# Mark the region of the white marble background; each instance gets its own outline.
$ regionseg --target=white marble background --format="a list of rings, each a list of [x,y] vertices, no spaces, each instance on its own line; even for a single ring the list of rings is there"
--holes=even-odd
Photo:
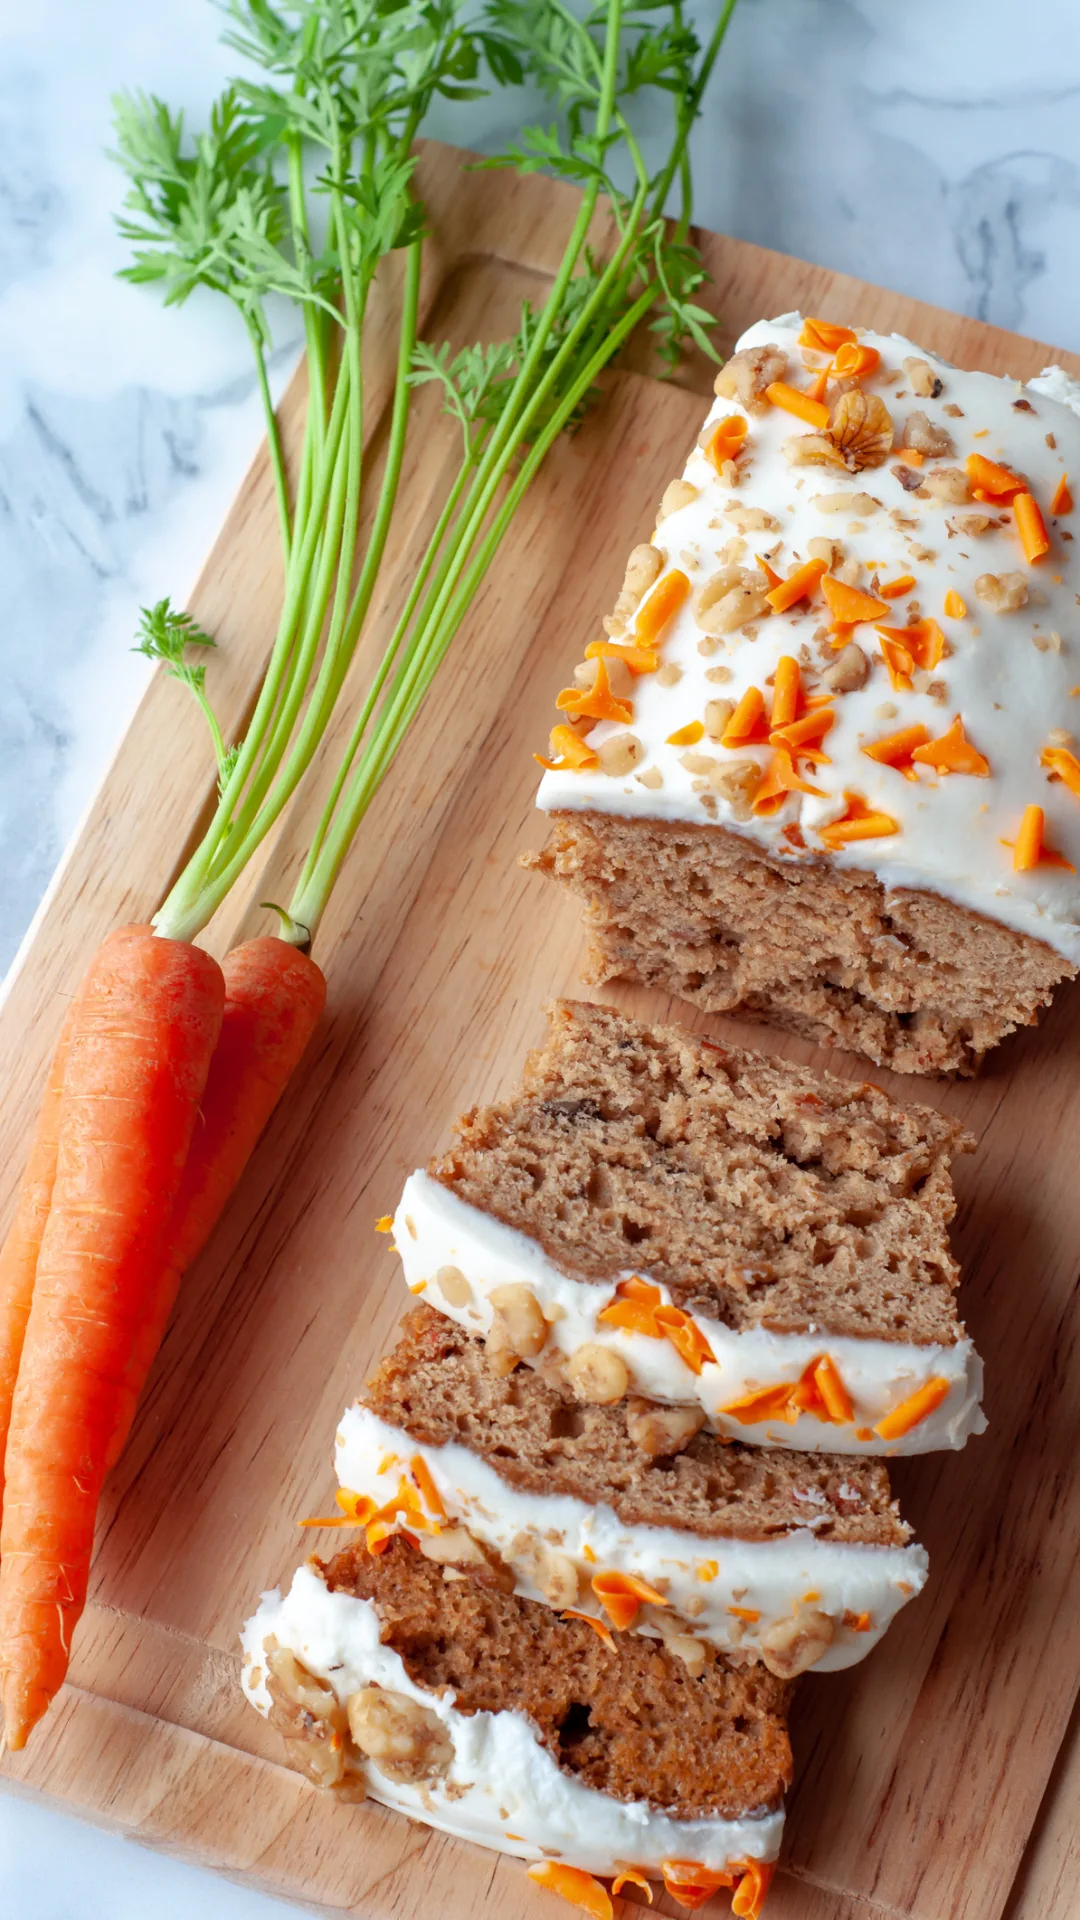
[[[174,314],[112,278],[124,254],[110,227],[121,181],[106,159],[110,92],[122,85],[154,89],[198,118],[228,69],[209,0],[0,0],[0,974],[12,958],[144,684],[145,664],[129,650],[139,603],[167,592],[182,600],[255,446],[259,425],[244,339],[209,299]],[[696,141],[699,216],[705,223],[1080,351],[1080,7],[1067,0],[825,0],[741,0]],[[0,1912],[34,1920],[177,1920],[268,1920],[286,1908],[7,1796],[0,1796]],[[496,145],[512,123],[506,101],[468,115],[472,144]],[[283,322],[277,379],[291,364],[291,331]],[[717,0],[699,0],[693,12],[710,21]],[[450,116],[437,131],[464,139]]]

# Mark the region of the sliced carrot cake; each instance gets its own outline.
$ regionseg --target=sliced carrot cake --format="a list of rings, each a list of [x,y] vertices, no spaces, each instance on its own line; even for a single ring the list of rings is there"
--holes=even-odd
[[[527,1367],[510,1368],[446,1316],[422,1307],[407,1316],[398,1344],[342,1420],[337,1439],[339,1502],[348,1517],[367,1524],[369,1542],[379,1547],[392,1530],[410,1532],[424,1556],[465,1576],[591,1619],[607,1632],[632,1629],[659,1637],[695,1674],[706,1670],[706,1642],[742,1659],[759,1658],[780,1678],[852,1665],[874,1647],[898,1611],[925,1583],[927,1561],[892,1502],[886,1469],[881,1462],[757,1449],[704,1432],[701,1407],[665,1407],[629,1397],[614,1404],[581,1404]]]
[[[958,1271],[946,1235],[955,1206],[948,1161],[972,1143],[955,1122],[929,1109],[899,1106],[872,1084],[854,1085],[669,1028],[641,1026],[608,1007],[564,1003],[554,1008],[547,1044],[527,1061],[521,1089],[503,1102],[465,1114],[450,1152],[407,1181],[392,1227],[410,1289],[514,1363],[521,1358],[585,1404],[616,1405],[631,1395],[701,1408],[712,1430],[757,1444],[831,1453],[914,1453],[959,1446],[982,1427],[980,1361],[955,1312]]]
[[[377,1555],[353,1546],[326,1565],[314,1558],[298,1571],[286,1596],[269,1592],[243,1633],[247,1698],[284,1734],[288,1759],[321,1785],[348,1799],[371,1797],[428,1825],[537,1863],[536,1878],[568,1892],[582,1874],[665,1879],[676,1890],[739,1885],[739,1912],[756,1913],[780,1839],[791,1760],[786,1721],[789,1686],[759,1663],[736,1667],[710,1645],[697,1674],[663,1644],[635,1632],[602,1639],[588,1622],[474,1580],[456,1580],[399,1538]]]
[[[683,473],[665,492],[650,542],[634,549],[614,612],[560,699],[538,798],[552,825],[546,849],[530,862],[584,896],[594,983],[622,974],[675,992],[703,1007],[770,1019],[907,1072],[970,1072],[1006,1033],[1035,1019],[1056,985],[1080,967],[1080,758],[1076,749],[1079,666],[1071,654],[1080,566],[1074,554],[1069,476],[1080,473],[1080,387],[1055,367],[1028,384],[955,369],[903,339],[791,316],[754,325],[716,379],[717,398]]]

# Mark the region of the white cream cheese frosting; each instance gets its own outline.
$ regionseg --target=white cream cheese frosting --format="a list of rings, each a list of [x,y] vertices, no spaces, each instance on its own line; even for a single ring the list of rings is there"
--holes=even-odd
[[[813,1528],[825,1520],[808,1499],[805,1525],[770,1539],[710,1538],[674,1527],[624,1523],[610,1506],[555,1493],[540,1495],[517,1488],[465,1446],[421,1444],[362,1405],[347,1409],[337,1436],[336,1469],[342,1489],[370,1498],[378,1509],[392,1502],[412,1460],[421,1458],[443,1509],[427,1516],[464,1529],[495,1553],[515,1572],[515,1590],[527,1598],[578,1610],[604,1621],[607,1616],[591,1585],[592,1579],[613,1572],[638,1578],[667,1601],[663,1608],[646,1605],[633,1625],[666,1638],[677,1630],[730,1651],[754,1654],[787,1641],[810,1609],[831,1623],[833,1636],[813,1665],[822,1672],[854,1665],[875,1646],[898,1611],[925,1584],[928,1562],[922,1547],[857,1544],[817,1539]]]
[[[740,1331],[699,1315],[689,1316],[714,1356],[695,1372],[670,1341],[611,1325],[598,1317],[611,1304],[617,1284],[634,1276],[628,1271],[600,1283],[573,1278],[551,1261],[537,1241],[463,1201],[429,1174],[418,1170],[407,1180],[392,1227],[409,1290],[474,1334],[486,1335],[494,1318],[489,1296],[498,1287],[521,1282],[532,1290],[550,1327],[544,1352],[569,1356],[590,1343],[618,1353],[629,1373],[631,1390],[651,1400],[701,1405],[713,1430],[753,1444],[807,1451],[891,1456],[960,1448],[986,1425],[981,1409],[982,1364],[968,1337],[946,1345],[829,1335],[821,1330],[778,1334],[759,1327]],[[826,1353],[852,1401],[851,1421],[823,1420],[809,1410],[750,1422],[725,1410],[768,1388],[792,1386]],[[900,1433],[891,1430],[917,1396],[926,1393],[936,1403]],[[646,1269],[635,1274],[656,1287]],[[668,1290],[658,1287],[665,1304],[671,1304]]]
[[[626,1863],[659,1874],[665,1861],[690,1860],[720,1873],[737,1861],[774,1861],[780,1845],[783,1811],[767,1811],[737,1819],[675,1819],[643,1802],[619,1802],[563,1772],[536,1736],[528,1717],[512,1711],[463,1713],[456,1708],[452,1689],[434,1693],[414,1685],[399,1655],[381,1642],[378,1614],[371,1601],[328,1589],[313,1566],[299,1568],[286,1595],[270,1591],[242,1632],[244,1692],[253,1706],[265,1716],[272,1709],[266,1667],[268,1640],[289,1651],[344,1702],[359,1689],[374,1686],[405,1696],[439,1717],[454,1750],[446,1777],[414,1786],[391,1779],[372,1759],[363,1763],[370,1797],[421,1823],[524,1860],[561,1859],[588,1872],[610,1875]]]
[[[600,720],[583,736],[592,749],[631,733],[643,749],[633,772],[548,770],[540,783],[539,806],[546,811],[582,810],[725,827],[794,862],[828,856],[835,865],[873,871],[887,888],[927,890],[1041,940],[1080,966],[1080,878],[1063,867],[1043,863],[1015,872],[1011,847],[1029,805],[1043,809],[1045,845],[1080,869],[1080,796],[1041,759],[1048,746],[1080,751],[1080,566],[1067,507],[1052,511],[1063,476],[1070,475],[1080,500],[1080,385],[1054,367],[1027,384],[955,368],[901,337],[856,329],[858,344],[879,353],[880,363],[860,384],[887,407],[896,437],[892,457],[859,471],[792,463],[785,446],[816,429],[778,404],[749,412],[734,399],[716,398],[706,425],[740,415],[748,431],[729,486],[699,443],[683,469],[693,495],[663,517],[651,539],[664,558],[660,581],[677,569],[692,590],[659,637],[663,670],[633,677],[630,721]],[[708,702],[739,699],[754,686],[768,703],[779,658],[801,658],[803,695],[831,694],[823,675],[836,660],[820,586],[793,607],[711,640],[694,616],[701,590],[725,563],[753,569],[759,555],[784,579],[809,558],[810,542],[834,541],[862,591],[912,576],[911,588],[888,601],[888,612],[849,631],[870,664],[864,684],[831,695],[833,724],[818,745],[828,763],[796,759],[797,773],[821,795],[790,792],[777,813],[753,814],[724,795],[722,766],[750,759],[764,772],[773,759],[769,744],[725,746],[707,734],[694,744],[669,738],[705,721]],[[960,496],[970,455],[980,455],[1023,476],[1045,522],[1050,551],[1029,565],[1008,503]],[[928,744],[939,742],[959,715],[965,739],[988,764],[988,775],[879,762],[862,750],[904,729],[923,726]],[[914,604],[944,635],[945,655],[931,668],[917,667],[908,689],[894,686],[876,626],[904,627]],[[783,382],[805,391],[831,358],[800,345],[801,315],[787,315],[749,328],[739,349],[775,344],[787,356]],[[831,846],[821,831],[847,815],[847,793],[896,824],[896,832]],[[949,436],[949,451],[913,468],[895,459],[908,417],[917,412]],[[1012,610],[994,610],[985,580],[1021,575],[1027,601]],[[904,362],[915,359],[927,366],[940,392],[914,392]],[[858,503],[829,512],[828,501],[857,495]],[[633,645],[636,614],[617,638]],[[953,474],[952,498],[941,493],[945,468]],[[756,510],[768,516],[768,526],[752,528]],[[841,389],[833,383],[825,405],[834,406]]]

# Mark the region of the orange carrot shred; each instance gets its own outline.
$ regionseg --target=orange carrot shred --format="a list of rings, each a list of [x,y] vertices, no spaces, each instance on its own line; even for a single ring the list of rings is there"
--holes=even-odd
[[[871,1614],[864,1611],[858,1613],[847,1611],[844,1616],[844,1624],[849,1631],[861,1633],[870,1631],[873,1623]]]
[[[967,611],[966,604],[960,594],[953,589],[949,589],[944,597],[943,610],[946,617],[956,619],[963,618]]]
[[[813,399],[806,391],[798,389],[783,381],[773,381],[765,388],[765,395],[772,404],[796,416],[818,430],[824,429],[829,422],[830,410],[824,401]]]
[[[877,620],[890,611],[885,602],[873,595],[847,585],[826,572],[821,581],[822,594],[836,622],[851,626],[864,622]]]
[[[842,345],[856,342],[857,337],[852,328],[814,318],[806,317],[796,344],[817,351],[835,353]]]
[[[875,1425],[874,1431],[879,1437],[888,1440],[900,1438],[930,1415],[946,1398],[950,1390],[950,1383],[945,1378],[935,1377],[916,1390]]]
[[[929,730],[920,723],[899,730],[876,741],[862,746],[862,753],[880,764],[888,765],[913,780],[917,777],[911,763],[914,750],[921,747],[930,740]]]
[[[440,1522],[445,1522],[448,1517],[444,1503],[436,1487],[428,1466],[422,1455],[416,1454],[410,1458],[409,1469],[430,1513]]]
[[[606,640],[590,642],[585,649],[585,659],[598,658],[621,660],[631,674],[638,676],[652,673],[658,670],[661,664],[660,658],[654,649],[618,643]]]
[[[768,591],[765,597],[776,612],[781,613],[811,595],[826,572],[826,561],[814,559],[802,564],[793,570],[779,586]]]
[[[878,350],[854,341],[846,341],[838,347],[832,365],[832,371],[837,377],[859,379],[870,376],[880,365],[880,354]]]
[[[758,566],[765,575],[769,589],[774,589],[782,583],[783,576],[774,569],[766,558],[759,554],[754,556]]]
[[[1056,516],[1068,515],[1073,509],[1074,502],[1068,483],[1068,477],[1067,473],[1062,473],[1057,484],[1051,503],[1051,513]]]
[[[575,687],[564,689],[557,695],[556,705],[559,710],[565,712],[575,719],[607,720],[627,725],[634,717],[634,709],[632,702],[617,697],[612,691],[605,659],[601,656],[597,660],[596,682],[589,688]]]
[[[753,811],[760,816],[769,816],[779,811],[789,793],[796,792],[822,797],[824,791],[803,780],[797,771],[791,752],[781,745],[774,750],[772,759],[753,801]]]
[[[801,683],[800,663],[793,657],[784,655],[779,659],[775,672],[770,726],[774,729],[789,724],[795,720],[798,708]]]
[[[761,1617],[759,1609],[750,1609],[731,1605],[726,1611],[732,1616],[751,1624],[756,1623]]]
[[[749,423],[743,415],[729,415],[718,423],[706,446],[707,456],[719,474],[725,462],[736,460],[744,445],[747,435]]]
[[[916,763],[929,765],[941,774],[955,773],[986,777],[990,774],[989,762],[967,740],[961,716],[957,714],[946,733],[935,740],[929,740],[915,749],[911,757]]]
[[[580,1619],[590,1626],[612,1651],[615,1651],[615,1642],[610,1628],[606,1622],[589,1613],[576,1609],[562,1609],[561,1618],[566,1619]]]
[[[877,591],[886,600],[902,597],[909,593],[916,584],[915,576],[908,574],[904,574],[889,582],[880,584]]]
[[[1058,777],[1075,797],[1080,798],[1080,759],[1067,749],[1059,747],[1047,747],[1041,752],[1040,763]]]
[[[924,464],[925,456],[923,452],[914,448],[902,448],[896,451],[895,459],[898,463],[918,468]]]
[[[634,1884],[644,1892],[649,1905],[653,1905],[653,1893],[651,1884],[645,1877],[634,1870],[629,1868],[623,1868],[613,1882],[612,1887],[612,1894],[617,1897],[625,1884]]]
[[[850,1423],[853,1418],[853,1404],[837,1368],[829,1355],[825,1354],[818,1361],[813,1370],[813,1379],[830,1420],[838,1424]]]
[[[833,726],[836,717],[831,705],[823,705],[805,713],[802,717],[779,728],[773,726],[770,731],[770,745],[786,747],[791,754],[802,755],[804,749],[816,746]],[[809,757],[824,759],[825,755],[812,755]]]
[[[765,719],[765,702],[759,689],[751,685],[744,692],[731,715],[721,738],[721,744],[725,747],[735,747],[750,744],[764,743],[769,735]]]
[[[594,1920],[613,1920],[614,1911],[610,1895],[599,1880],[582,1870],[549,1859],[528,1867],[528,1878],[592,1916]]]
[[[389,1215],[385,1215],[378,1218],[375,1224],[375,1231],[382,1234],[389,1234],[393,1229],[393,1216]]]
[[[1009,501],[1026,487],[1024,479],[998,463],[989,460],[979,453],[968,455],[965,463],[969,481],[985,496],[996,501]]]
[[[733,1897],[731,1911],[740,1920],[759,1920],[763,1904],[775,1873],[775,1866],[766,1863],[749,1861],[741,1864],[743,1875]]]
[[[548,771],[568,770],[589,771],[599,766],[599,757],[572,728],[566,725],[557,725],[552,729],[549,740],[550,759],[534,753],[534,759]]]
[[[869,809],[860,795],[853,793],[845,793],[846,813],[841,819],[819,829],[822,839],[832,851],[856,841],[890,836],[900,832],[898,821],[883,812]]]
[[[677,729],[670,735],[666,737],[666,744],[677,746],[688,746],[693,745],[700,741],[704,735],[704,724],[699,720],[694,720]]]
[[[695,1374],[700,1375],[704,1364],[714,1362],[715,1357],[707,1340],[689,1314],[673,1305],[662,1305],[655,1309],[655,1320],[662,1333],[667,1337],[685,1363]]]
[[[1075,867],[1061,854],[1048,846],[1043,837],[1045,822],[1043,808],[1029,804],[1025,809],[1015,844],[1005,841],[1001,844],[1013,847],[1013,869],[1018,872],[1029,871],[1041,865],[1062,868],[1075,873]]]
[[[1042,514],[1032,494],[1026,490],[1013,495],[1012,510],[1026,559],[1029,564],[1037,564],[1049,550],[1050,544]]]
[[[667,1605],[665,1597],[644,1581],[633,1575],[613,1571],[594,1576],[591,1581],[592,1588],[616,1630],[625,1630],[632,1624],[642,1604]]]
[[[721,1408],[719,1412],[743,1425],[751,1425],[777,1418],[792,1425],[798,1418],[798,1408],[792,1404],[793,1383],[783,1383],[776,1386],[756,1390]]]
[[[634,638],[643,645],[655,645],[664,629],[689,595],[690,583],[686,573],[674,568],[660,579],[638,610],[634,625]]]
[[[831,369],[827,367],[818,372],[812,380],[806,390],[808,396],[812,401],[819,402],[824,401],[831,374]]]
[[[736,1872],[711,1870],[698,1863],[679,1861],[664,1861],[662,1868],[665,1888],[669,1895],[685,1908],[692,1910],[704,1905],[720,1888],[732,1888],[736,1881]]]

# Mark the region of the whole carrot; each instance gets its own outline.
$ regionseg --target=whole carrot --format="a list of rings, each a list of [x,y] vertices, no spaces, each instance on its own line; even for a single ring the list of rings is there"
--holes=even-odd
[[[320,968],[302,952],[277,937],[257,937],[232,950],[224,959],[225,1002],[223,1019],[166,1240],[164,1257],[138,1333],[134,1357],[124,1391],[117,1431],[108,1454],[111,1466],[125,1445],[140,1394],[165,1333],[183,1274],[202,1250],[241,1177],[256,1144],[304,1052],[325,1006],[326,984]]]
[[[224,982],[216,961],[192,945],[139,933],[99,948],[82,988],[69,1038],[60,1106],[55,1176],[40,1248],[8,1434],[5,1505],[0,1533],[0,1670],[7,1746],[20,1749],[63,1681],[73,1632],[85,1602],[97,1504],[136,1340],[182,1175],[223,1012]]]
[[[39,1249],[50,1207],[56,1164],[61,1102],[68,1045],[78,1003],[77,997],[69,1007],[51,1066],[12,1225],[0,1251],[0,1511],[3,1499],[3,1466],[13,1398],[31,1304]],[[149,927],[123,927],[108,936],[110,942],[150,931]]]

